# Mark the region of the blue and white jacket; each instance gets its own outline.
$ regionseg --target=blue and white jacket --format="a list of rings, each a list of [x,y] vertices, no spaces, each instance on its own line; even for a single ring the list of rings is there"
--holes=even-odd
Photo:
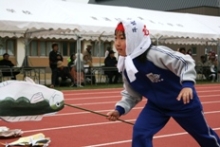
[[[196,77],[195,64],[194,60],[188,55],[184,55],[169,48],[164,46],[152,46],[147,55],[147,62],[143,63],[136,58],[132,60],[134,64],[138,70],[138,72],[136,75],[136,79],[134,82],[130,82],[125,71],[123,73],[124,89],[121,93],[122,95],[122,99],[116,103],[116,108],[120,113],[121,115],[126,114],[137,104],[142,100],[142,97],[146,97],[149,103],[150,102],[159,108],[170,111],[181,111],[188,110],[193,108],[200,107],[201,109],[201,104],[197,95],[196,91],[194,87]],[[193,100],[191,100],[189,104],[183,104],[183,101],[177,101],[177,98],[180,92],[184,87],[188,87],[192,88],[193,92]]]

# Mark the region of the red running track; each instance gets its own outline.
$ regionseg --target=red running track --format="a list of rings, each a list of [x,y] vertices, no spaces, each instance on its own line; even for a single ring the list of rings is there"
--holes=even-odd
[[[119,122],[110,122],[104,117],[98,115],[72,108],[66,106],[65,108],[56,115],[44,117],[42,121],[36,122],[31,122],[9,123],[0,121],[1,126],[6,126],[11,129],[22,129],[24,132],[23,136],[32,135],[38,133],[44,133],[46,136],[51,138],[51,142],[50,147],[127,147],[131,146],[132,125]],[[123,89],[100,89],[96,90],[80,90],[64,91],[65,99],[66,103],[75,105],[92,110],[100,112],[104,114],[113,109],[115,104],[121,98],[120,91]],[[220,117],[218,117],[220,113],[220,85],[214,84],[216,85],[200,85],[196,86],[205,111],[205,116],[209,125],[220,135]],[[172,119],[171,119],[165,127],[161,131],[157,133],[154,139],[154,147],[199,147],[195,141]],[[129,121],[134,122],[142,108],[145,105],[146,101],[145,99],[135,107],[132,111],[121,118]],[[19,138],[15,138],[11,139],[1,139],[0,142],[9,142],[17,140]]]

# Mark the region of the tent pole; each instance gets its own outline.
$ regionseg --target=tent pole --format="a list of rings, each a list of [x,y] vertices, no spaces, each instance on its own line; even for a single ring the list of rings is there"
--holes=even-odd
[[[98,44],[99,56],[99,66],[101,66],[101,53],[100,55],[101,51],[101,38],[104,33],[104,31],[99,35],[98,40],[99,44],[98,42],[99,46]]]
[[[159,43],[160,39],[164,36],[160,36],[156,38],[157,45],[158,47]]]
[[[217,44],[217,56],[218,54],[217,59],[217,81],[220,82],[220,78],[219,80],[220,76],[219,74],[220,70],[220,39],[218,39]]]
[[[29,43],[32,41],[29,39],[31,35],[32,34],[27,32],[28,30],[24,33],[24,39],[25,51],[25,55],[22,67],[28,67],[29,66],[28,59],[28,55]]]
[[[77,35],[77,62],[78,62],[76,66],[77,66],[77,69],[81,69],[82,68],[80,67],[84,65],[81,65],[81,61],[80,57],[81,51],[81,40],[80,42],[81,36]],[[82,83],[79,83],[79,82],[81,78],[81,74],[77,74],[77,83],[75,84],[79,85]]]
[[[99,66],[101,66],[101,43],[102,43],[100,38],[102,37],[99,37],[98,42],[99,46],[98,44],[99,54]]]

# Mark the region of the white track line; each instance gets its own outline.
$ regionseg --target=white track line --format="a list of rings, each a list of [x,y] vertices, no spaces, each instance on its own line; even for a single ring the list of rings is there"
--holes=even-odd
[[[119,121],[112,122],[110,121],[106,122],[94,123],[85,124],[75,125],[66,126],[58,127],[46,128],[42,129],[30,130],[22,131],[25,133],[37,132],[41,131],[45,131],[58,130],[64,129],[75,128],[86,127],[91,126],[104,125],[108,124],[123,123]],[[137,119],[130,119],[125,121],[129,121],[132,122],[136,120]]]
[[[94,96],[83,98],[76,98],[78,97],[74,98],[65,98],[65,102],[67,99],[68,101],[71,100],[88,100],[92,99],[90,100],[95,99],[102,99],[115,98],[119,98],[120,100],[120,96],[116,95],[117,96],[99,96],[101,97],[97,96],[99,97]],[[220,96],[220,95],[219,94],[219,96]]]
[[[89,95],[104,94],[112,94],[113,93],[120,94],[121,91],[113,91],[105,92],[107,91],[103,92],[98,91],[100,92],[89,91],[91,92],[81,93],[76,93],[78,92],[74,93],[64,93],[65,96],[74,95]],[[220,90],[201,90],[203,91],[197,90],[197,93],[214,92],[216,92],[220,91]]]
[[[96,105],[109,104],[113,104],[117,102],[115,101],[107,101],[103,102],[97,102],[85,103],[71,104],[74,105],[78,106],[91,105]],[[205,101],[207,102],[202,102],[202,104],[207,104],[220,103],[220,101]],[[146,101],[147,100],[143,100],[142,102]]]
[[[81,92],[86,91],[97,91],[104,90],[108,91],[117,90],[122,90],[123,89],[123,85],[122,87],[116,88],[107,88],[93,89],[80,89],[66,90],[60,90],[63,92],[78,92],[78,91],[80,92],[83,91]]]
[[[62,92],[66,92],[69,93],[67,92],[83,91],[81,92],[86,91],[94,91],[107,90],[105,91],[112,90],[123,90],[123,86],[120,88],[121,87],[117,88],[107,88],[93,89],[80,89],[66,90],[62,90]],[[214,84],[209,84],[199,85],[195,85],[195,88],[198,89],[208,88],[212,89],[215,88],[219,88],[220,86],[220,84],[218,83]]]
[[[118,141],[105,143],[93,145],[83,146],[84,147],[100,147],[112,145],[118,144],[129,143],[132,141],[130,140],[120,140],[122,141]],[[188,133],[186,132],[179,132],[181,133],[176,133],[161,135],[157,135],[153,138],[155,139],[164,138],[170,137],[174,137],[184,135],[188,135]],[[220,128],[213,128],[213,130],[216,130],[214,131],[219,130],[220,130]]]
[[[102,96],[98,97],[94,96],[90,97],[92,96],[89,97],[79,98],[78,97],[74,98],[65,98],[65,101],[78,100],[88,100],[92,99],[90,100],[95,99],[105,99],[116,98],[120,99],[121,98],[120,95],[117,95],[113,96]],[[199,98],[208,97],[215,97],[220,96],[220,95],[206,95],[204,96],[199,96]]]
[[[48,115],[44,117],[47,117],[62,116],[74,115],[89,114],[93,114],[91,112],[83,111],[84,112],[80,112],[66,113],[60,113],[53,115]],[[103,113],[104,112],[108,112],[112,110],[113,109],[108,109],[110,110],[98,110],[96,111],[95,109],[95,112]],[[133,108],[133,110],[139,110],[144,108],[142,107],[137,107]],[[220,114],[220,111],[219,112]]]
[[[220,103],[220,101],[208,101],[204,102],[200,102],[203,104],[209,104]]]
[[[65,113],[60,112],[56,114],[52,115],[46,115],[43,117],[53,117],[64,116],[77,115],[90,114],[92,113],[85,111],[83,111],[81,112]],[[93,111],[101,113],[106,112],[108,112],[112,110],[113,109],[108,109],[110,110],[93,110]],[[203,104],[207,104],[220,103],[220,101],[210,101],[206,102],[203,102]],[[208,112],[205,112],[205,114],[209,114],[220,113],[220,111],[212,111]],[[138,110],[143,109],[144,105],[143,107],[135,107],[131,110]],[[91,103],[87,103],[87,105],[91,105]],[[78,106],[81,104],[75,104],[73,105],[78,105]],[[113,102],[108,102],[111,103]]]
[[[76,93],[78,92],[74,93],[67,93],[69,94],[65,93],[64,94],[65,96],[74,95],[81,95],[79,96],[86,95],[91,95],[104,94],[112,94],[112,93],[116,94],[120,94],[120,91],[116,91],[102,92],[97,92],[89,91],[91,92],[81,93]]]
[[[87,105],[96,105],[109,104],[116,103],[116,101],[107,101],[105,102],[97,102],[85,103],[73,104],[74,105],[80,106]]]
[[[91,112],[83,111],[84,112],[79,112],[67,113],[63,113],[52,115],[46,115],[43,117],[50,117],[63,116],[76,115],[91,114],[93,114]],[[220,113],[220,111],[208,111],[210,112],[205,112],[205,114],[211,114]],[[111,111],[112,109],[108,110],[99,110],[94,112],[97,112],[102,113]],[[133,108],[133,110],[140,110],[144,108],[142,107],[135,107],[137,108]]]
[[[119,121],[112,122],[110,121],[106,122],[92,123],[86,124],[74,125],[66,126],[58,127],[46,128],[42,129],[30,130],[22,131],[25,133],[35,132],[42,131],[58,130],[63,129],[76,128],[85,127],[92,126],[103,125],[110,124],[119,123],[123,123]],[[205,114],[211,114],[220,113],[220,111],[212,111],[208,112],[203,113]],[[128,121],[133,122],[137,119],[127,119],[129,120],[125,120]]]

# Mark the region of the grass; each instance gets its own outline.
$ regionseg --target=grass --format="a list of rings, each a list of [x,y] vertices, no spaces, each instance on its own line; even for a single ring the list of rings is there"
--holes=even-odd
[[[123,84],[122,83],[120,84],[101,84],[91,85],[87,85],[83,87],[55,87],[55,89],[60,90],[75,90],[90,89],[98,89],[113,88],[123,88]]]
[[[55,89],[60,90],[75,90],[90,89],[98,89],[113,88],[123,88],[123,84],[121,83],[117,84],[101,84],[91,85],[87,85],[83,87],[77,88],[79,87],[66,87],[68,86],[64,87],[55,87]],[[220,83],[212,83],[209,81],[197,81],[196,85],[200,85],[211,84],[220,84]]]

